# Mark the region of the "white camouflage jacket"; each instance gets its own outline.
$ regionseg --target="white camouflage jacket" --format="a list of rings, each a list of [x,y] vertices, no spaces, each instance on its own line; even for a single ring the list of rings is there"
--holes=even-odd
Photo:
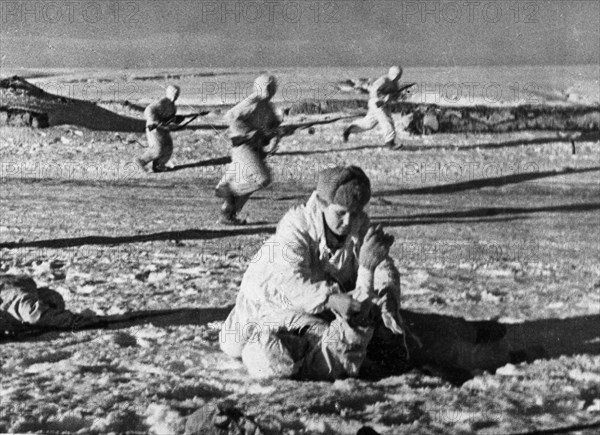
[[[256,321],[265,314],[271,314],[280,310],[292,310],[315,314],[324,311],[326,299],[330,294],[357,290],[359,300],[370,298],[378,299],[383,311],[384,323],[396,333],[401,333],[401,321],[398,310],[400,305],[400,282],[399,273],[390,257],[381,263],[375,272],[374,283],[369,283],[368,272],[358,265],[358,254],[369,220],[365,213],[356,220],[343,247],[332,253],[326,245],[322,211],[319,210],[315,191],[307,203],[289,210],[279,223],[275,234],[264,242],[259,252],[250,260],[250,264],[243,278],[234,310],[226,322],[235,321],[245,324]]]

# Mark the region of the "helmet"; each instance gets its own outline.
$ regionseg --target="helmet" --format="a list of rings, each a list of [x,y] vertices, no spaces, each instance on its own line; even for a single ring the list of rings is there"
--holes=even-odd
[[[277,82],[274,76],[265,73],[256,78],[254,82],[254,94],[261,99],[269,99],[275,95],[277,88]]]
[[[180,93],[180,88],[177,86],[173,85],[169,85],[166,89],[166,95],[170,100],[175,101],[178,97]]]
[[[388,72],[388,77],[389,79],[394,81],[398,79],[402,76],[403,71],[401,67],[399,66],[391,66]]]

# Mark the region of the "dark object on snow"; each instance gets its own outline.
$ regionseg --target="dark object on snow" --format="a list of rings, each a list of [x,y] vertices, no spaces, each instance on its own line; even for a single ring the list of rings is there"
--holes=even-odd
[[[557,428],[541,429],[537,430],[535,429],[531,431],[511,433],[506,435],[540,435],[563,434],[574,433],[579,431],[595,429],[600,428],[600,421],[593,421],[595,422],[581,424],[577,424],[569,426],[555,427]]]
[[[439,129],[438,113],[441,111],[435,106],[431,106],[429,107],[420,107],[413,113],[413,117],[407,128],[408,132],[415,135],[428,135],[437,132]]]
[[[600,106],[573,106],[527,105],[504,107],[480,106],[438,106],[430,104],[401,101],[390,104],[390,108],[393,113],[411,114],[419,111],[425,116],[430,109],[434,109],[439,126],[437,131],[441,133],[462,133],[466,132],[493,133],[534,130],[597,133],[600,126]],[[307,114],[321,114],[345,112],[350,113],[356,113],[367,110],[367,99],[349,99],[345,100],[307,100],[296,102],[290,106],[290,115]],[[425,121],[428,123],[434,119]]]
[[[46,288],[38,288],[34,280],[25,275],[0,274],[0,334],[16,334],[21,332],[40,328],[48,330],[53,329],[74,330],[86,325],[94,319],[84,317],[66,310],[64,301],[60,294],[53,290]]]
[[[370,427],[368,426],[363,426],[358,430],[356,435],[380,435],[380,434]]]
[[[49,114],[37,111],[18,108],[12,108],[4,106],[0,106],[0,125],[16,126],[21,127],[21,126],[39,128],[45,128],[49,126],[48,115]]]
[[[229,401],[224,401],[217,404],[215,409],[209,410],[205,408],[201,408],[189,416],[186,423],[185,434],[188,435],[264,435],[264,433],[252,417],[246,415],[235,406],[235,404]]]
[[[143,120],[120,115],[98,106],[95,102],[65,97],[47,92],[43,89],[18,76],[13,76],[0,80],[0,124],[42,128],[55,125],[70,124],[97,130],[136,132],[144,132],[145,124]]]

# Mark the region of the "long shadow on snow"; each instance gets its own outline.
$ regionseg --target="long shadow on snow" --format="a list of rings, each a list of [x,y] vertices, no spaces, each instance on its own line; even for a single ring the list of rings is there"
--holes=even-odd
[[[479,144],[467,145],[441,144],[443,145],[413,144],[408,144],[403,147],[401,151],[441,150],[450,149],[450,150],[461,151],[477,149],[491,149],[515,147],[520,146],[552,144],[557,143],[571,143],[570,139],[558,137],[541,137],[543,138],[520,139],[513,140],[502,142],[491,142]],[[576,141],[580,141],[578,138]]]
[[[528,208],[520,207],[479,208],[470,210],[398,216],[372,216],[371,220],[376,223],[391,227],[443,223],[477,223],[503,221],[507,221],[526,218],[522,215],[537,213],[570,212],[582,212],[600,210],[600,203],[584,203],[582,204],[569,204]],[[498,218],[493,218],[500,215],[505,215],[508,217]]]
[[[600,171],[600,167],[590,167],[573,169],[569,168],[561,170],[536,172],[516,174],[504,176],[470,180],[463,182],[416,188],[412,188],[377,191],[373,193],[373,197],[378,197],[408,195],[433,194],[446,194],[488,187],[501,187],[505,185],[531,181],[543,178],[572,174]],[[287,195],[276,198],[280,201],[301,199],[307,195]],[[418,172],[413,175],[418,178]]]
[[[493,371],[509,363],[530,362],[537,359],[557,358],[562,355],[589,354],[594,355],[600,354],[600,315],[591,315],[560,319],[543,319],[518,323],[502,323],[494,321],[468,321],[462,318],[428,313],[418,313],[405,310],[400,310],[411,331],[417,335],[423,343],[423,347],[419,349],[411,342],[413,364],[418,367],[433,367],[432,372],[454,383],[459,384],[471,378],[474,371],[481,370]]]
[[[409,338],[411,365],[459,385],[472,377],[474,372],[481,370],[493,371],[509,363],[531,362],[537,359],[557,358],[562,355],[589,354],[600,355],[600,315],[591,315],[560,319],[543,319],[518,323],[502,323],[494,321],[468,321],[459,317],[401,310],[402,315],[412,333],[419,337],[423,346],[419,347]],[[190,308],[134,312],[121,315],[99,317],[97,324],[89,325],[81,329],[107,329],[112,330],[147,324],[161,327],[185,325],[205,325],[210,322],[225,320],[233,306],[209,308]],[[2,342],[21,341],[43,341],[55,339],[62,330],[26,329],[22,333],[2,338]],[[370,379],[379,379],[392,373],[387,372],[366,374]],[[406,369],[405,360],[397,362],[401,371]],[[397,338],[396,348],[402,346],[402,338]]]
[[[136,311],[120,315],[97,316],[97,321],[75,330],[107,329],[113,330],[148,324],[159,327],[189,325],[205,325],[211,322],[224,321],[234,305],[222,307],[188,308],[156,310]],[[0,339],[0,342],[21,341],[37,341],[50,340],[58,337],[61,332],[73,332],[73,329],[28,327],[24,326],[22,330],[13,330],[12,334]]]
[[[492,149],[534,145],[550,145],[556,143],[563,143],[570,144],[573,140],[567,137],[543,137],[541,138],[519,139],[502,142],[493,142],[469,145],[459,145],[449,144],[435,145],[406,143],[400,152],[412,151],[435,150],[443,150],[448,149],[458,151],[463,151],[477,149]],[[353,147],[345,148],[342,147],[338,148],[315,150],[294,150],[277,152],[277,155],[301,155],[324,154],[363,150],[370,149],[385,148],[381,145],[365,145]],[[585,133],[578,137],[572,139],[577,142],[597,141],[598,137],[597,133]],[[410,140],[419,140],[416,136],[415,139]]]
[[[0,249],[11,249],[29,247],[63,248],[87,245],[113,245],[154,241],[179,240],[207,240],[234,236],[247,235],[251,235],[275,232],[275,225],[261,225],[260,227],[238,228],[234,228],[226,230],[214,230],[192,229],[180,231],[171,231],[130,236],[89,236],[69,238],[52,239],[26,242],[16,242],[0,243]]]
[[[168,172],[178,171],[180,170],[192,168],[210,166],[223,165],[231,163],[231,157],[227,156],[220,157],[192,163],[186,164],[174,166],[174,167],[168,170]]]
[[[358,147],[346,148],[340,148],[325,150],[305,151],[301,150],[295,151],[282,151],[275,154],[276,156],[295,155],[324,154],[328,153],[352,151],[367,149],[381,148],[381,146],[356,146]],[[221,157],[185,164],[175,166],[168,171],[170,172],[199,167],[223,165],[231,163],[231,158],[228,156]]]
[[[275,155],[286,156],[301,155],[324,154],[344,152],[353,151],[359,151],[359,150],[384,148],[384,145],[362,145],[364,146],[348,147],[350,148],[341,147],[329,149],[321,150],[301,150],[281,151],[276,153]]]
[[[467,190],[478,189],[486,187],[499,187],[510,184],[514,184],[549,177],[572,174],[600,171],[600,167],[595,167],[572,169],[568,168],[562,170],[524,173],[498,177],[469,180],[464,182],[411,189],[405,189],[385,190],[376,192],[372,195],[376,197],[414,194],[442,194],[453,193]]]
[[[25,242],[12,242],[0,243],[0,249],[12,249],[32,247],[63,248],[87,245],[113,245],[154,241],[177,240],[206,240],[244,235],[273,234],[276,229],[275,225],[266,224],[252,228],[238,228],[227,230],[206,230],[196,229],[180,231],[172,231],[130,236],[89,236],[70,238],[53,239]],[[484,208],[462,211],[434,213],[391,217],[385,216],[372,216],[373,223],[378,223],[391,227],[449,223],[462,224],[504,222],[526,218],[517,215],[526,215],[531,213],[550,212],[562,212],[591,211],[600,210],[600,203],[589,203],[585,204],[572,204],[531,208]],[[507,215],[504,217],[493,218],[498,215]]]

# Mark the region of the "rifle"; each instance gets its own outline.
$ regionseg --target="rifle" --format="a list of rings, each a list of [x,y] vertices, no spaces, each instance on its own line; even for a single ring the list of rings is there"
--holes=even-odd
[[[363,116],[363,114],[359,114],[355,115],[341,116],[330,119],[307,122],[294,124],[283,124],[278,127],[277,131],[277,135],[275,137],[275,142],[266,153],[268,156],[276,153],[279,145],[280,141],[283,137],[290,136],[298,130],[307,129],[315,125],[320,125],[332,123],[336,122],[343,119],[349,119]]]
[[[195,113],[183,115],[176,115],[165,121],[158,124],[154,128],[150,129],[151,131],[155,128],[160,127],[166,128],[172,131],[178,130],[182,129],[193,121],[200,116],[204,116],[211,112],[207,111],[203,111]],[[186,123],[181,124],[186,118],[191,118],[185,122]]]
[[[404,84],[406,85],[401,86],[396,94],[401,94],[405,91],[411,88],[417,84],[416,82],[411,82],[413,83]]]
[[[394,102],[400,98],[404,96],[405,92],[406,91],[411,88],[417,84],[416,82],[412,82],[414,83],[409,83],[402,86],[395,92],[389,94],[389,101],[387,102]]]
[[[182,129],[189,124],[194,121],[197,117],[206,115],[210,113],[210,111],[203,111],[184,115],[177,115],[170,119],[167,123],[168,124],[174,125],[174,130],[178,130]],[[182,125],[182,123],[187,117],[191,118],[186,121]]]
[[[209,113],[208,111],[203,111],[205,112],[194,113],[196,114],[183,115],[179,115],[183,118],[180,120],[176,120],[175,123],[178,124],[171,129],[173,130],[180,130],[195,120],[198,116],[203,116]],[[191,118],[185,122],[186,123],[181,124],[186,117],[187,117]]]
[[[293,124],[280,125],[279,128],[280,133],[279,136],[283,137],[292,135],[296,130],[303,129],[307,129],[315,125],[320,125],[332,123],[336,122],[343,119],[350,119],[363,116],[363,114],[358,114],[354,115],[340,116],[334,118],[308,122]]]

